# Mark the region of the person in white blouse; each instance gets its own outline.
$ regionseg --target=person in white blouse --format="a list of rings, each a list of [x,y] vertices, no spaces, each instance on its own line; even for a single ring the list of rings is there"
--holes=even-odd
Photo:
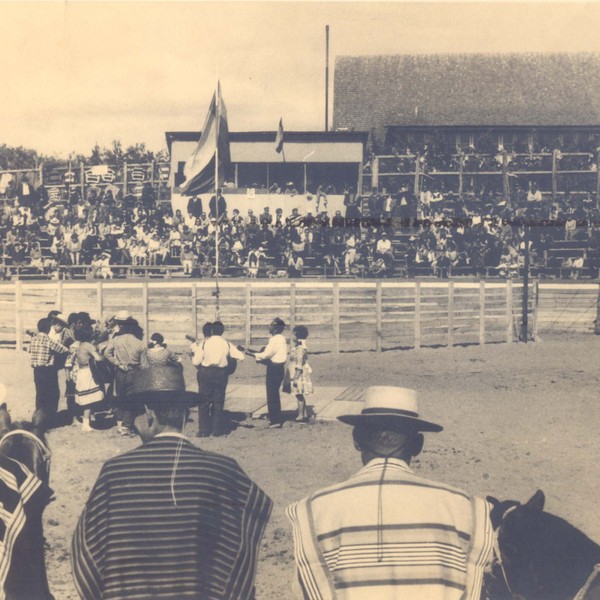
[[[285,324],[283,320],[279,318],[275,318],[270,325],[269,331],[271,336],[265,348],[260,352],[255,354],[256,361],[266,363],[266,389],[269,424],[269,428],[280,428],[283,423],[281,411],[280,389],[284,378],[285,365],[288,353],[287,342],[285,338],[282,334],[285,328]]]

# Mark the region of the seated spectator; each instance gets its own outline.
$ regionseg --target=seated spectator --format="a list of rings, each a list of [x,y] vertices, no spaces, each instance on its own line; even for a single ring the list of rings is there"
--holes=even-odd
[[[292,251],[288,260],[288,266],[287,270],[289,278],[298,278],[302,277],[303,271],[304,262],[301,256],[297,252]]]
[[[385,263],[387,269],[391,268],[393,261],[392,244],[385,231],[383,231],[380,236],[376,243],[375,252],[375,259],[382,259]]]
[[[189,244],[183,246],[182,251],[180,255],[180,262],[184,269],[184,275],[192,275],[195,267],[195,262],[196,256]]]
[[[261,226],[268,225],[266,226],[271,226],[273,221],[273,217],[270,213],[270,210],[268,206],[264,208],[263,212],[260,216],[260,217],[259,221]]]
[[[260,246],[257,249],[249,250],[246,265],[247,269],[247,273],[250,278],[256,278],[260,267],[264,266],[266,258],[266,255],[264,247]]]
[[[342,228],[345,226],[345,222],[344,218],[341,213],[341,211],[337,210],[331,222],[332,227],[337,228],[335,227]]]

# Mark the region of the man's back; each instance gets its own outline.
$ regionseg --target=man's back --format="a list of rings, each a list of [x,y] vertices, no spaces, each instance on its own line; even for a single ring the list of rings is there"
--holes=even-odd
[[[320,581],[316,587],[328,589],[329,594],[307,596],[350,600],[365,598],[389,599],[402,598],[454,599],[478,597],[484,565],[491,548],[491,528],[486,501],[469,497],[466,493],[446,485],[432,482],[415,475],[402,460],[377,458],[373,460],[347,481],[319,491],[289,508],[288,513],[293,524],[297,551],[300,538],[306,565],[298,570],[301,581]],[[307,525],[317,541],[313,546],[306,535]],[[319,560],[324,560],[325,568],[319,566]]]
[[[104,466],[78,525],[73,548],[75,578],[82,598],[171,598],[224,599],[251,598],[253,593],[253,576],[256,564],[256,550],[270,512],[271,503],[267,496],[250,480],[233,459],[201,450],[177,434],[160,434],[143,446],[107,462]]]

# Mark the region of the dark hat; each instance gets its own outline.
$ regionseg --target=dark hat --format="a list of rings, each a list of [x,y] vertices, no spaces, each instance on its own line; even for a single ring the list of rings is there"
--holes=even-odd
[[[274,318],[271,324],[276,326],[285,328],[285,323],[281,318],[277,317],[275,318]]]
[[[89,313],[87,312],[79,312],[77,315],[79,319],[83,322],[87,324],[95,324],[96,320],[92,319]]]
[[[406,428],[421,431],[437,432],[442,431],[443,427],[437,424],[419,418],[417,399],[417,393],[413,389],[391,386],[370,386],[366,391],[365,400],[360,414],[341,415],[337,418],[344,423],[355,426],[361,424],[371,425],[375,427],[390,428]]]
[[[183,373],[181,368],[177,366],[155,365],[149,368],[137,370],[131,373],[131,388],[124,400],[125,404],[141,406],[145,404],[160,403],[177,404],[181,406],[190,406],[198,402],[198,393],[186,391]]]

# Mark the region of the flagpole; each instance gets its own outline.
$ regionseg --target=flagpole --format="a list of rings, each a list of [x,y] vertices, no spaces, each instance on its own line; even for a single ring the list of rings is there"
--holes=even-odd
[[[220,87],[220,82],[217,80],[216,126],[215,147],[215,212],[216,218],[215,241],[215,278],[216,288],[215,293],[216,301],[215,314],[216,320],[220,320],[220,299],[219,276],[219,199],[218,186],[219,180],[218,176],[219,154],[219,145],[220,105],[221,100]]]

